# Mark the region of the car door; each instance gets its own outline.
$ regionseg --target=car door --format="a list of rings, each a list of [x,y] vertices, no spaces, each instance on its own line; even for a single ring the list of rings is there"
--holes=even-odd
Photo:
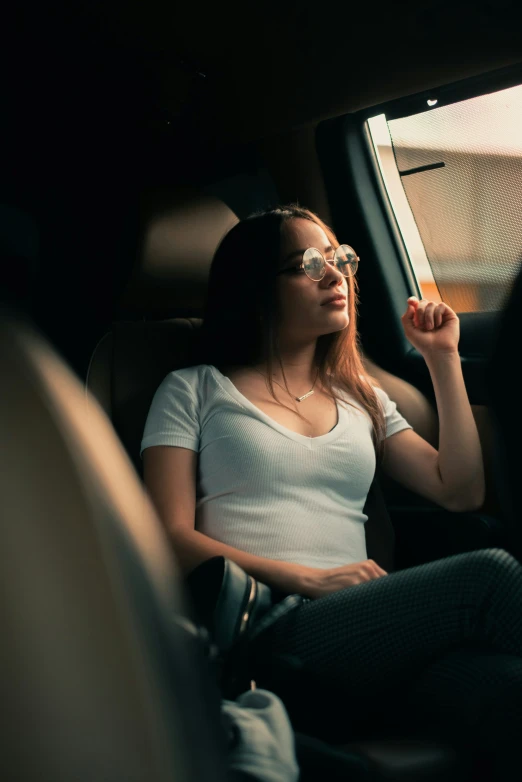
[[[363,349],[379,366],[417,387],[436,408],[432,382],[424,359],[405,338],[401,318],[410,295],[446,302],[459,316],[461,333],[459,347],[464,379],[481,438],[487,478],[487,498],[480,514],[502,519],[494,477],[495,459],[486,380],[502,308],[522,262],[522,215],[518,208],[522,145],[518,131],[522,110],[522,72],[518,66],[321,123],[317,132],[317,146],[336,232],[350,238],[361,258],[359,266],[360,297],[359,324]],[[385,494],[394,519],[418,528],[419,513],[452,523],[448,514],[391,481],[385,481]]]

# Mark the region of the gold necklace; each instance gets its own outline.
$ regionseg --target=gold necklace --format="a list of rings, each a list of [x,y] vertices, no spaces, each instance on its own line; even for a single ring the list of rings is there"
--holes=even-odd
[[[312,387],[310,391],[299,397],[296,397],[292,395],[294,399],[298,402],[300,402],[314,394],[314,389],[318,375],[318,371]],[[287,389],[278,382],[273,379],[273,381],[280,386],[283,390],[287,391]],[[260,371],[256,369],[264,378],[265,374]]]

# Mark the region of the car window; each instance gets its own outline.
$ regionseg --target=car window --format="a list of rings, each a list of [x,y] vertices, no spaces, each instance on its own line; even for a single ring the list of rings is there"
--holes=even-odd
[[[501,309],[522,263],[522,117],[522,85],[438,107],[437,100],[426,99],[426,111],[389,120],[384,113],[368,120],[371,137],[388,196],[423,296],[445,302],[458,312],[492,311]]]

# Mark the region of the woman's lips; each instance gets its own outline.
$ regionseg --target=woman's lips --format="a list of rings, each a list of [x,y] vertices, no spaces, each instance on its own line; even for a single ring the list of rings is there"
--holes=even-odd
[[[321,306],[329,306],[344,307],[346,303],[346,299],[344,298],[339,298],[325,303]]]

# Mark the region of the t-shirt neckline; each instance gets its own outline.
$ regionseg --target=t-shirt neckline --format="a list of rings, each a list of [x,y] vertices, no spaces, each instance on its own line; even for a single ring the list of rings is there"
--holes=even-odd
[[[311,444],[316,445],[322,445],[334,440],[341,434],[341,417],[343,413],[343,408],[336,399],[337,417],[337,423],[330,431],[322,435],[314,437],[303,435],[288,428],[280,424],[255,405],[239,391],[230,379],[226,376],[214,365],[209,366],[216,380],[223,390],[227,393],[243,406],[252,411],[260,418],[267,423],[273,428],[290,439],[310,447]]]

